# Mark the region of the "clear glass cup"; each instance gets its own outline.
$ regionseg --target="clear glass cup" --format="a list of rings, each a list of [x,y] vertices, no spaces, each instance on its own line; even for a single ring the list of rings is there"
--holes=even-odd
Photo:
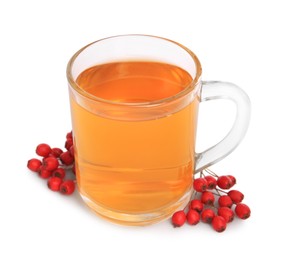
[[[67,69],[74,141],[77,183],[79,191],[85,203],[99,215],[113,222],[126,225],[147,225],[166,219],[176,210],[186,205],[192,193],[193,173],[200,171],[222,159],[234,150],[243,138],[247,130],[250,116],[250,102],[246,93],[234,84],[226,82],[214,81],[209,82],[201,80],[201,65],[195,54],[183,45],[170,40],[154,36],[142,35],[122,35],[99,40],[84,47],[74,54],[68,64]],[[221,142],[201,153],[195,153],[197,118],[199,103],[215,99],[229,99],[236,104],[237,114],[232,128]],[[192,78],[176,82],[181,90],[172,94],[150,100],[144,97],[142,91],[147,88],[144,77],[156,82],[152,86],[161,90],[161,84],[169,81],[172,76],[176,81],[184,71]],[[97,84],[96,90],[118,80],[120,89],[114,90],[119,97],[115,99],[94,94],[98,92],[87,91]],[[140,90],[133,99],[128,100],[122,97],[123,80],[130,91],[135,87],[126,81],[132,78]],[[78,83],[79,75],[95,65],[94,79],[85,87]],[[156,73],[155,66],[161,67]],[[165,71],[161,74],[162,64]],[[141,80],[137,79],[141,73]],[[130,70],[128,66],[135,68]],[[111,95],[110,90],[107,95]]]

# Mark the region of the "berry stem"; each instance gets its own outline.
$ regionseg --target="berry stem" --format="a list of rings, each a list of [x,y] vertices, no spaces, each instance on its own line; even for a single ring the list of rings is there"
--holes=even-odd
[[[214,195],[221,196],[220,191],[219,193],[219,189],[215,188],[216,193],[213,193]]]
[[[217,178],[219,177],[216,173],[212,171],[208,168],[204,169],[207,173]]]
[[[227,194],[227,192],[223,190],[216,188],[215,190],[217,191],[220,196],[220,192]]]

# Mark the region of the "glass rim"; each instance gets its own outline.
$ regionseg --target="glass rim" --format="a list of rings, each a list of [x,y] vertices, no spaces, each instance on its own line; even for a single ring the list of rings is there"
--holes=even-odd
[[[88,98],[94,101],[111,105],[126,106],[136,107],[151,106],[155,106],[173,101],[193,92],[201,77],[202,71],[201,63],[196,55],[189,49],[183,45],[175,41],[163,37],[151,35],[141,34],[121,34],[123,35],[118,35],[106,37],[95,41],[88,44],[83,47],[76,52],[70,59],[67,65],[66,74],[68,82],[73,89],[83,96]],[[76,59],[84,50],[93,45],[99,42],[114,38],[129,37],[127,36],[145,37],[149,37],[169,42],[176,45],[181,48],[188,53],[194,62],[196,71],[195,76],[190,83],[186,86],[179,92],[171,96],[162,99],[150,101],[140,102],[118,102],[106,99],[101,98],[89,93],[81,88],[74,79],[71,71],[74,63]]]

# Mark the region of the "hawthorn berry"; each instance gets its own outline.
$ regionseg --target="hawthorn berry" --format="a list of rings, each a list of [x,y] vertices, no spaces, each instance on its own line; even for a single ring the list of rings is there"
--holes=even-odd
[[[41,167],[38,173],[39,176],[44,179],[47,179],[52,176],[52,171],[50,171],[46,169],[43,167]]]
[[[73,144],[73,139],[71,138],[67,138],[67,140],[65,142],[65,147],[68,151],[70,148]]]
[[[215,200],[215,198],[213,193],[209,191],[204,191],[201,196],[201,202],[204,204],[209,205],[213,205]]]
[[[195,210],[191,209],[187,212],[186,217],[186,219],[188,223],[188,224],[193,225],[199,224],[198,223],[200,220],[200,214]]]
[[[245,204],[241,203],[238,203],[235,208],[235,212],[237,216],[241,219],[245,219],[244,220],[250,217],[251,211],[249,207]]]
[[[214,189],[216,187],[217,183],[217,180],[212,176],[208,175],[204,177],[207,182],[207,188],[210,189]]]
[[[67,139],[71,138],[72,140],[73,136],[72,131],[68,132],[66,135],[66,139]]]
[[[65,195],[69,195],[73,193],[75,189],[75,184],[73,180],[66,180],[65,182],[64,180],[60,186],[60,192]]]
[[[226,221],[228,223],[233,221],[234,217],[234,212],[228,207],[222,207],[218,208],[218,210],[217,215],[218,213],[218,215],[223,217]]]
[[[51,189],[53,191],[58,191],[60,190],[60,186],[62,183],[63,182],[61,178],[57,177],[50,177],[47,183],[49,189]]]
[[[207,184],[208,184],[206,179],[201,177],[199,178],[194,179],[193,186],[194,190],[198,192],[202,192],[206,190],[207,188]]]
[[[225,219],[221,216],[217,216],[217,215],[213,218],[212,222],[212,226],[214,230],[218,232],[222,232],[226,229],[227,223]]]
[[[29,160],[28,161],[27,166],[29,170],[34,171],[32,172],[37,172],[39,171],[41,166],[42,166],[42,163],[39,159],[33,158]]]
[[[184,211],[182,210],[175,212],[172,217],[172,223],[174,226],[175,227],[179,227],[183,225],[184,225],[184,224],[186,221],[186,215]]]
[[[203,209],[204,205],[203,204],[200,200],[196,199],[194,199],[190,201],[190,209],[196,210],[196,211],[200,213]]]
[[[61,178],[62,179],[65,177],[66,173],[64,169],[62,168],[58,168],[52,172],[52,176]]]
[[[225,175],[223,176],[218,177],[217,181],[217,185],[222,189],[229,189],[232,185],[232,181],[230,177],[229,179],[229,177]]]
[[[229,187],[233,187],[236,183],[236,178],[235,177],[231,175],[227,175],[227,176],[231,181],[231,186]]]
[[[215,213],[212,209],[208,208],[206,209],[204,209],[201,213],[201,220],[206,223],[211,223],[215,215]]]
[[[52,155],[57,158],[59,158],[60,154],[64,151],[59,148],[55,148],[57,147],[53,148],[52,149],[50,153]]]
[[[58,168],[59,164],[58,160],[56,159],[58,158],[52,157],[46,157],[48,158],[44,158],[43,161],[43,167],[48,170],[51,171],[52,171]]]
[[[72,145],[69,149],[69,151],[72,157],[74,157],[74,146]]]
[[[229,198],[231,197],[227,195],[223,195],[218,198],[218,203],[220,207],[226,207],[231,208],[231,207],[233,204],[233,202],[231,198]]]
[[[63,152],[60,156],[60,160],[61,160],[63,164],[67,165],[71,165],[74,161],[74,157],[71,155],[69,151],[65,151],[67,152]]]
[[[240,191],[236,190],[231,190],[227,193],[228,195],[235,204],[240,203],[241,203],[244,198],[243,192],[242,194]]]
[[[51,152],[52,149],[51,148],[48,144],[43,143],[39,144],[36,148],[36,154],[43,157],[48,157],[48,156]]]

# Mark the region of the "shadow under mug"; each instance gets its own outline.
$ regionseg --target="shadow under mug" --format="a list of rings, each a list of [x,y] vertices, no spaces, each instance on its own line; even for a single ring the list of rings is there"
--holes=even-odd
[[[167,218],[176,210],[186,205],[193,191],[192,186],[194,172],[200,171],[222,159],[234,150],[243,138],[247,130],[250,116],[250,102],[247,94],[237,86],[231,83],[215,81],[201,81],[201,64],[194,53],[182,45],[170,40],[158,37],[145,35],[122,35],[107,38],[94,42],[86,46],[73,55],[68,64],[67,69],[75,151],[75,163],[78,189],[85,203],[99,215],[113,222],[126,225],[144,225],[154,223]],[[158,100],[146,101],[126,102],[104,99],[89,92],[77,83],[77,79],[82,72],[94,66],[119,63],[141,61],[155,62],[159,64],[169,64],[189,73],[191,80],[187,86],[182,86],[182,90],[175,94]],[[198,103],[215,99],[227,99],[233,101],[236,105],[236,118],[231,130],[221,142],[201,153],[195,153],[195,146],[197,119]],[[119,80],[127,77],[134,76],[138,71],[116,71]],[[112,80],[111,72],[103,74],[100,80],[104,82]]]

